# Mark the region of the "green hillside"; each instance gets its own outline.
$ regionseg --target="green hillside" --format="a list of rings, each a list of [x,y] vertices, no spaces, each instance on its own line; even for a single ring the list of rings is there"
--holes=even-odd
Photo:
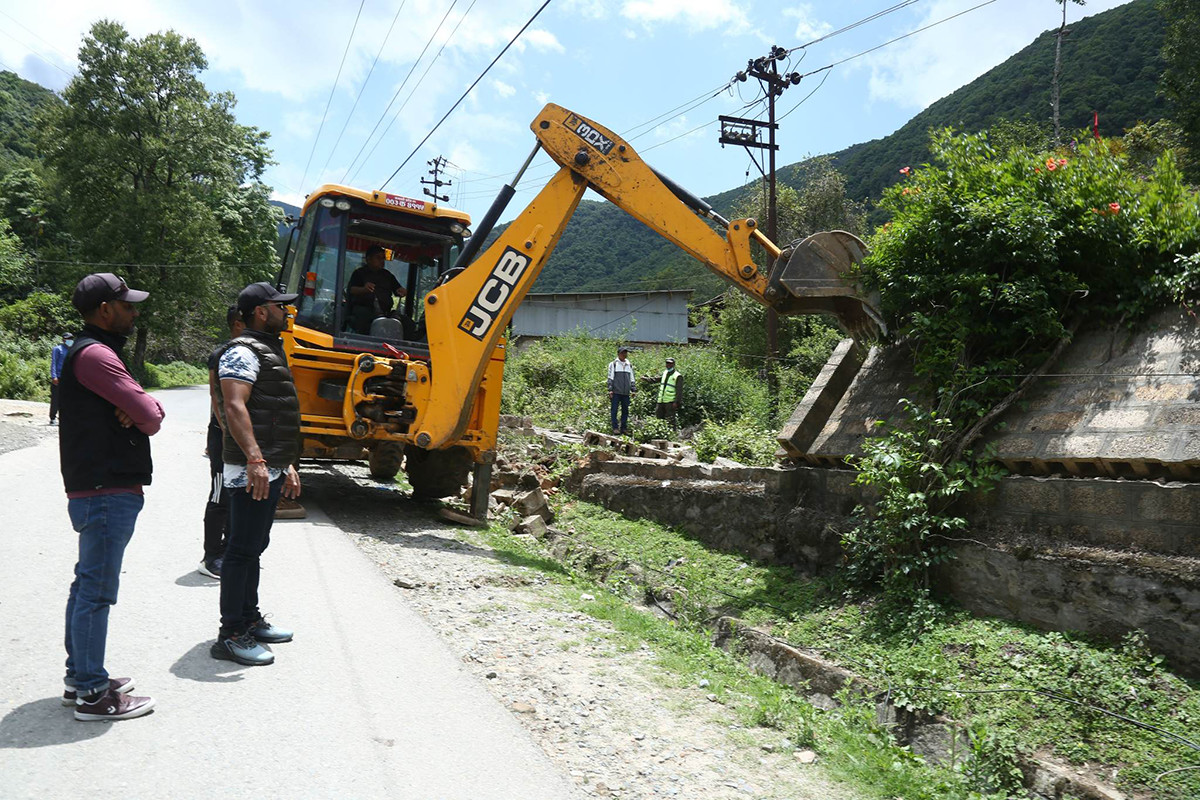
[[[1073,24],[1064,45],[1060,114],[1065,137],[1091,125],[1093,109],[1099,112],[1102,134],[1118,135],[1139,121],[1153,121],[1165,116],[1165,105],[1156,90],[1164,65],[1159,55],[1166,27],[1152,0],[1139,0]],[[834,163],[846,178],[848,196],[862,200],[877,198],[883,188],[896,180],[901,166],[921,163],[928,158],[928,130],[945,126],[976,132],[1001,120],[1030,120],[1050,126],[1050,77],[1053,69],[1054,33],[1049,30],[1002,64],[928,107],[891,135],[833,153]],[[534,291],[588,291],[653,288],[695,288],[698,301],[720,292],[726,283],[609,203],[584,201],[536,285]],[[739,187],[705,199],[727,216],[747,187]],[[796,186],[804,162],[779,169],[781,183]]]
[[[47,106],[62,102],[53,92],[37,84],[24,80],[12,72],[0,71],[0,172],[4,171],[4,163],[36,158],[35,137],[35,120],[37,113]]]

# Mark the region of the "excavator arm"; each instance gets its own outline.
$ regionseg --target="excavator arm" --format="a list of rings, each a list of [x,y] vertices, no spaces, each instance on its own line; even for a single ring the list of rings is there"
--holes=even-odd
[[[706,204],[648,166],[625,141],[600,125],[559,106],[549,103],[531,124],[539,145],[560,167],[559,171],[485,252],[472,260],[469,250],[456,266],[462,270],[424,297],[430,358],[429,395],[413,423],[418,447],[435,450],[456,443],[467,429],[472,402],[481,386],[489,360],[517,308],[531,288],[587,189],[592,189],[737,286],[759,302],[784,314],[823,313],[835,315],[844,329],[858,339],[882,333],[882,323],[873,303],[850,281],[850,272],[866,248],[854,235],[837,231],[813,235],[794,248],[782,249],[760,232],[754,219],[725,220]],[[751,240],[759,242],[774,263],[764,274],[751,256]],[[473,238],[481,242],[500,211],[494,206]]]

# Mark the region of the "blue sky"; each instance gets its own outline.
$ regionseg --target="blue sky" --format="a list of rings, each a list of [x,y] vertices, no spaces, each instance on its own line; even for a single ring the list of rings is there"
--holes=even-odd
[[[75,53],[91,22],[104,17],[122,22],[135,37],[170,28],[199,41],[210,61],[204,78],[210,89],[235,92],[239,121],[271,132],[276,163],[265,176],[278,198],[295,203],[321,182],[341,182],[377,189],[545,0],[374,0],[359,0],[282,2],[142,0],[53,0],[35,3],[0,0],[0,66],[57,91],[75,71]],[[547,101],[566,106],[626,136],[649,163],[699,195],[709,195],[741,184],[757,173],[744,149],[718,144],[717,115],[753,116],[762,106],[744,107],[758,96],[752,81],[718,92],[752,58],[766,54],[773,43],[792,49],[897,4],[895,0],[796,3],[762,0],[554,0],[386,189],[419,198],[429,158],[448,158],[451,204],[479,219],[504,181],[516,171],[535,142],[528,124]],[[1053,0],[995,0],[990,4],[802,81],[779,98],[779,114],[796,109],[781,122],[779,166],[889,134],[923,108],[1006,59],[1060,19],[1060,5]],[[966,10],[983,0],[916,0],[894,12],[796,52],[787,71],[810,72]],[[534,162],[505,218],[512,217],[555,170],[543,155]],[[1127,0],[1092,0],[1084,8],[1068,3],[1068,22],[1123,4]]]

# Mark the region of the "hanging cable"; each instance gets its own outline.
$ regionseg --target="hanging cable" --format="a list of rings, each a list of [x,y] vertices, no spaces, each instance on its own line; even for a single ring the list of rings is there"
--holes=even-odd
[[[534,21],[546,7],[550,4],[551,0],[546,0],[511,40],[466,90],[462,95],[414,149],[395,171],[380,186],[381,191],[387,184],[411,159],[440,126],[453,112],[479,82],[517,40],[520,36]]]
[[[399,16],[405,5],[406,0],[401,0],[400,4],[368,72],[361,85],[341,130],[338,135],[321,170],[322,174],[326,170],[345,132],[362,95],[385,48]]]
[[[818,43],[822,42],[892,13],[903,9],[914,4],[920,0],[904,0],[904,1],[882,10],[806,43],[793,48],[787,51],[788,54],[801,50]]]
[[[361,0],[360,5],[353,24],[351,32],[344,50],[343,55],[333,82],[314,142],[300,181],[299,191],[304,191],[307,172],[311,164],[328,111],[337,86],[338,81],[353,39],[365,0]]]
[[[380,135],[362,163],[356,171],[355,176],[363,167],[386,137],[392,126],[399,117],[401,113],[418,90],[446,47],[453,38],[478,0],[472,0],[466,11],[459,19],[447,37],[440,46],[438,51],[426,66],[417,82],[393,115],[387,126]]]
[[[421,52],[410,68],[405,77],[371,130],[360,149],[348,167],[341,180],[342,183],[346,183],[355,164],[371,140],[379,126],[387,116],[391,108],[439,32],[458,1],[452,0],[441,20],[425,44]]]

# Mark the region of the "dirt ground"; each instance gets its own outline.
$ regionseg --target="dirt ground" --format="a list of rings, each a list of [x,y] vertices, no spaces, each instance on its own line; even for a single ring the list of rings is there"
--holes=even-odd
[[[416,504],[397,489],[377,484],[358,466],[328,463],[305,469],[306,493],[344,530],[398,587],[463,661],[524,724],[541,747],[584,789],[597,796],[621,798],[710,798],[833,799],[854,797],[853,792],[829,781],[818,764],[802,764],[779,732],[740,726],[732,711],[707,699],[708,690],[700,685],[679,687],[657,667],[654,654],[645,645],[631,653],[616,646],[611,626],[573,609],[567,589],[534,569],[503,564],[475,531],[451,526],[436,517],[436,505]]]

